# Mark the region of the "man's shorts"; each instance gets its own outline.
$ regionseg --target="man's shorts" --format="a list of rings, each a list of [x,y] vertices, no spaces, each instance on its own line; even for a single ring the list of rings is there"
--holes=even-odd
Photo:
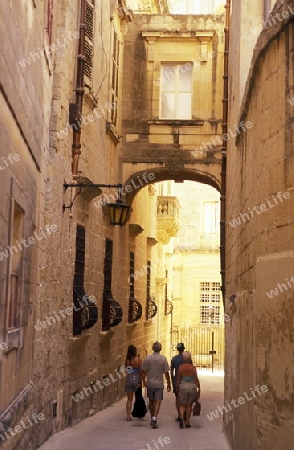
[[[163,388],[151,388],[147,387],[147,397],[151,400],[163,400]]]

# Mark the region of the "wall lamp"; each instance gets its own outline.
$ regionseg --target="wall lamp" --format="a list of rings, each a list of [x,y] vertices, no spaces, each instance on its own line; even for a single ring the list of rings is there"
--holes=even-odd
[[[78,195],[82,193],[82,188],[116,188],[118,189],[118,198],[115,203],[112,203],[105,205],[109,208],[110,222],[111,225],[118,225],[122,226],[125,225],[127,219],[130,211],[130,206],[126,205],[121,199],[122,189],[122,184],[95,184],[90,182],[90,179],[88,183],[70,183],[72,184],[65,183],[63,184],[65,192],[69,187],[80,188],[79,192],[75,195],[70,205],[63,204],[63,213],[67,208],[71,209],[75,200]],[[100,189],[98,189],[99,193],[92,196],[92,198],[96,196],[101,194]]]

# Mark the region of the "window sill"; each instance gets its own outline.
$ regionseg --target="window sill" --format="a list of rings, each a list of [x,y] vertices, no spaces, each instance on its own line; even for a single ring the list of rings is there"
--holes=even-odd
[[[135,323],[128,323],[126,324],[126,328],[130,330],[131,329],[135,328],[137,324],[137,322],[133,322]]]
[[[106,122],[106,131],[108,135],[114,144],[117,145],[120,141],[120,136],[117,134],[115,125],[114,124],[110,122]]]
[[[186,119],[153,119],[147,121],[149,125],[161,125],[180,126],[203,126],[204,124],[204,120],[200,119],[190,119],[192,120]]]
[[[115,330],[108,330],[106,331],[101,331],[100,330],[99,335],[104,336],[110,335],[111,337],[115,332]]]
[[[71,351],[75,351],[77,350],[87,342],[92,335],[93,334],[81,334],[83,335],[78,335],[67,338],[68,346],[68,350]]]
[[[144,321],[144,325],[148,325],[154,323],[153,318],[149,318],[151,319],[148,319]]]
[[[20,347],[21,335],[21,331],[18,327],[17,329],[15,329],[8,331],[7,336],[7,348],[6,353],[19,348]]]

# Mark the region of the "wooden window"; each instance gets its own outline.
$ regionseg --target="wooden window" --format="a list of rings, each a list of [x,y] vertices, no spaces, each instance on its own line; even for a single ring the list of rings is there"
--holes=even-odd
[[[189,67],[184,64],[162,64],[161,69],[161,88],[160,111],[160,119],[192,119],[192,64],[189,62]]]
[[[94,0],[86,0],[85,23],[85,62],[84,71],[85,75],[90,82],[92,79],[93,61],[94,49],[93,51],[94,35]]]
[[[112,66],[111,89],[111,101],[112,105],[111,114],[111,123],[117,126],[117,111],[119,91],[119,70],[120,48],[120,42],[117,34],[114,30],[113,39],[113,43]]]
[[[134,262],[135,257],[133,252],[130,252],[130,296],[133,297],[134,297],[134,287],[135,277],[134,273],[135,273],[134,269],[135,265],[135,260]]]
[[[13,214],[13,218],[11,234],[11,244],[9,252],[10,254],[10,268],[9,285],[8,308],[8,330],[19,328],[20,324],[21,293],[22,274],[23,252],[22,247],[20,244],[23,238],[23,230],[24,212],[18,204],[14,201]]]
[[[150,297],[150,293],[151,279],[151,262],[149,259],[147,262],[147,288],[146,286],[147,294],[147,299],[151,298]]]
[[[220,282],[200,282],[200,324],[220,324]]]
[[[47,0],[47,8],[46,15],[47,13],[46,24],[46,29],[48,38],[48,42],[50,46],[52,42],[53,30],[53,0]]]

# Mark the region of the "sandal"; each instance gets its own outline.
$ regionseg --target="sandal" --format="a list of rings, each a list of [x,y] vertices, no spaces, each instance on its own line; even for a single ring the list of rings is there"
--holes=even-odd
[[[179,424],[179,428],[183,429],[184,427],[183,419],[181,418],[180,417]]]

